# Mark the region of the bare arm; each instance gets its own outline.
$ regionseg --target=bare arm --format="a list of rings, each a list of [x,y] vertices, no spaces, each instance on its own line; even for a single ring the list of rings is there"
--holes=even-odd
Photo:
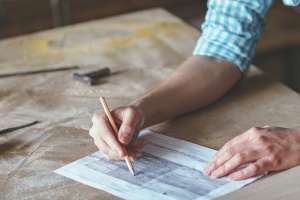
[[[241,72],[235,65],[229,62],[215,58],[196,55],[198,56],[192,56],[185,61],[163,84],[151,92],[136,100],[130,104],[139,107],[143,113],[145,118],[144,128],[150,125],[156,124],[194,110],[206,106],[215,101],[225,94],[241,77]]]

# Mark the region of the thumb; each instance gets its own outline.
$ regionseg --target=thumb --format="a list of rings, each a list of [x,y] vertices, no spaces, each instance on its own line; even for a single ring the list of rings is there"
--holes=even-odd
[[[122,144],[126,145],[131,141],[136,130],[135,129],[140,127],[136,126],[141,122],[141,118],[138,112],[133,108],[129,107],[129,108],[124,109],[122,113],[121,112],[122,118],[122,122],[118,135],[118,139]]]

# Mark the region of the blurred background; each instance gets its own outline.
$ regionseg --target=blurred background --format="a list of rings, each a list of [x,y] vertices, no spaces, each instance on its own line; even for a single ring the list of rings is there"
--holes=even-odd
[[[2,39],[43,30],[64,26],[91,20],[98,19],[139,10],[157,7],[162,7],[198,29],[203,22],[206,10],[206,0],[145,0],[141,1],[137,0],[0,0],[0,39]],[[271,77],[280,81],[299,93],[300,93],[300,14],[291,8],[283,5],[282,1],[275,1],[274,5],[268,13],[267,25],[263,36],[259,42],[253,63]]]

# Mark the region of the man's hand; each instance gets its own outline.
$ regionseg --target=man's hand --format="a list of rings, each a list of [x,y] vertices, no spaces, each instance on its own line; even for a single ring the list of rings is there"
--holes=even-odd
[[[204,173],[218,179],[230,173],[229,178],[232,180],[241,180],[255,175],[264,171],[274,171],[287,169],[296,166],[300,164],[300,128],[295,129],[291,129],[276,127],[271,127],[267,126],[262,128],[253,128],[229,141],[214,155],[205,169]],[[244,169],[232,172],[240,166],[247,163],[252,163]]]
[[[130,159],[134,160],[141,155],[141,149],[147,144],[147,140],[145,138],[141,138],[137,140],[138,135],[142,126],[144,122],[144,118],[142,113],[137,107],[133,106],[127,106],[114,109],[111,113],[117,126],[119,127],[119,131],[118,136],[115,135],[111,126],[108,118],[104,112],[97,112],[94,114],[92,119],[93,125],[89,132],[90,136],[94,139],[95,144],[106,158],[106,159],[115,161],[119,160],[123,160],[126,153],[121,145],[125,145]]]

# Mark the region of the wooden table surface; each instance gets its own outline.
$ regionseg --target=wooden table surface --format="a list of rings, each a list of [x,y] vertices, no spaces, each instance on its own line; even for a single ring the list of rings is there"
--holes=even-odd
[[[101,198],[118,199],[103,191],[85,185],[53,173],[54,170],[98,150],[87,133],[91,125],[91,118],[94,112],[102,109],[98,96],[105,96],[110,108],[126,104],[156,86],[174,71],[176,67],[190,55],[200,33],[176,17],[159,8],[115,17],[37,33],[0,41],[0,71],[4,73],[77,65],[81,69],[75,70],[5,78],[0,78],[0,130],[35,120],[41,120],[39,124],[8,133],[0,136],[0,199],[97,199]],[[230,139],[254,126],[274,125],[288,127],[300,126],[300,100],[299,95],[281,84],[268,78],[256,68],[252,66],[249,76],[218,102],[206,108],[158,125],[150,128],[157,132],[216,149],[220,148]],[[296,197],[300,195],[300,166],[295,168],[277,173],[273,173],[237,191],[221,197],[223,199],[276,199]],[[72,74],[88,72],[107,66],[116,74],[103,79],[98,85],[90,87],[72,79]]]

